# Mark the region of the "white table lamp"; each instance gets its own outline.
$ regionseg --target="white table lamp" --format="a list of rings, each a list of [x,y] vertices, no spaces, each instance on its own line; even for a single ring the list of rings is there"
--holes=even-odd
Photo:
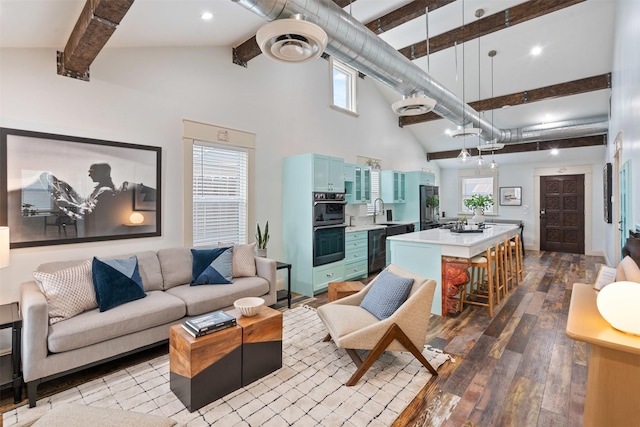
[[[624,332],[636,335],[640,335],[640,311],[637,304],[640,300],[640,283],[625,281],[611,283],[606,286],[598,293],[597,300],[597,306],[598,310],[604,319],[614,328]]]

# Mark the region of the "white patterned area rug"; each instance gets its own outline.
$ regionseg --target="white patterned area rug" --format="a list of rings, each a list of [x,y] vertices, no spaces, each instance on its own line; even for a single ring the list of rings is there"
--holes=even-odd
[[[283,368],[253,383],[190,413],[169,389],[169,356],[164,355],[37,401],[37,406],[30,409],[25,405],[3,414],[4,427],[37,417],[63,403],[71,403],[102,407],[108,407],[167,416],[186,426],[302,426],[390,426],[432,376],[409,352],[385,352],[354,387],[344,385],[355,370],[355,365],[343,349],[337,349],[332,342],[321,342],[327,332],[313,308],[297,307],[284,312],[283,353]],[[447,360],[452,360],[450,356],[437,349],[425,348],[423,354],[436,369]]]

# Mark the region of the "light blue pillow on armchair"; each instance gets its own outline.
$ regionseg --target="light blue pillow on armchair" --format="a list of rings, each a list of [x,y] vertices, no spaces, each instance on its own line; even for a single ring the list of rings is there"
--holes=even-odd
[[[414,278],[403,278],[395,275],[384,269],[379,275],[361,302],[360,306],[368,311],[380,320],[384,320],[390,316],[405,302],[408,297],[414,282]]]

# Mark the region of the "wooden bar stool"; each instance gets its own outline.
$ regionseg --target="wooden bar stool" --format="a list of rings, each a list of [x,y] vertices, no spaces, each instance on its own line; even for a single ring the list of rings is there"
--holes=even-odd
[[[487,248],[486,253],[482,256],[477,256],[471,259],[471,270],[470,287],[469,292],[461,295],[461,309],[466,305],[488,306],[490,318],[494,316],[494,305],[500,304],[501,296],[503,292],[503,283],[496,271],[496,266],[498,266],[498,258],[500,251],[500,244],[498,243],[492,248]]]
[[[499,259],[499,266],[497,269],[500,275],[502,281],[504,296],[505,298],[511,290],[515,289],[515,271],[511,247],[509,239],[505,239],[503,243],[499,244],[500,248]]]
[[[514,270],[515,274],[514,275],[515,285],[519,285],[519,281],[520,282],[524,280],[523,256],[522,249],[522,244],[520,236],[516,235],[510,242],[511,251],[515,262]]]

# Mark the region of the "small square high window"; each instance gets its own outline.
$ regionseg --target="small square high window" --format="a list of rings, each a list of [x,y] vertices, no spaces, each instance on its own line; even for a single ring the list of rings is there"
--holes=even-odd
[[[356,100],[357,96],[356,92],[358,72],[352,68],[331,57],[329,62],[331,71],[331,106],[336,109],[348,112],[357,115],[357,104]]]

